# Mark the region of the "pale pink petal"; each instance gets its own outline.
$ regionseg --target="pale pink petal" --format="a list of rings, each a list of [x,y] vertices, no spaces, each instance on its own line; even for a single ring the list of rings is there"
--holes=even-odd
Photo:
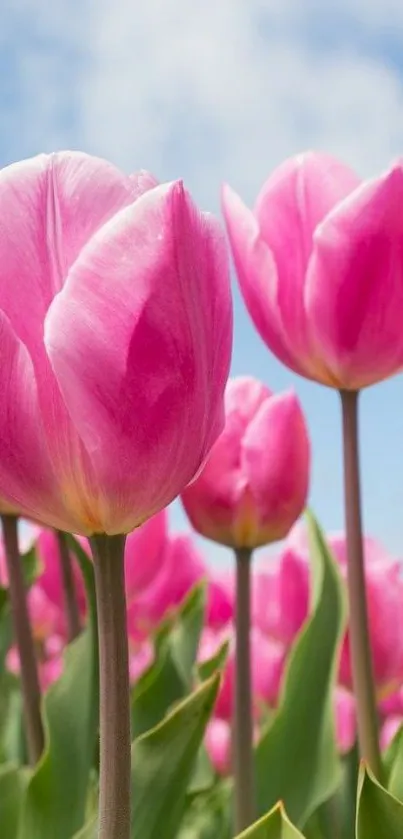
[[[333,699],[336,725],[336,739],[340,753],[344,754],[350,751],[356,742],[357,730],[356,704],[353,694],[338,685],[335,690]]]
[[[209,723],[206,730],[205,741],[206,748],[211,761],[217,773],[224,776],[229,774],[231,769],[231,742],[232,738],[231,731],[231,726],[228,722],[215,716]]]
[[[305,299],[307,315],[312,324],[317,351],[340,387],[358,389],[380,381],[399,371],[403,364],[403,348],[400,313],[403,309],[403,220],[401,212],[403,197],[403,163],[398,163],[382,177],[367,182],[336,207],[316,229],[314,249],[309,266]]]
[[[250,315],[263,340],[274,354],[287,366],[296,372],[305,375],[305,367],[293,352],[292,344],[284,333],[278,302],[278,289],[279,279],[277,269],[273,255],[263,239],[257,222],[253,214],[230,187],[224,186],[222,193],[222,207],[240,288]]]
[[[46,691],[53,683],[59,679],[63,671],[63,658],[60,656],[44,662],[39,665],[39,678],[42,691]]]
[[[130,680],[133,685],[141,676],[151,665],[154,659],[154,650],[151,641],[147,640],[138,648],[129,654],[129,668]]]
[[[70,415],[89,451],[100,494],[97,505],[98,529],[108,532],[127,532],[170,502],[195,475],[223,426],[222,398],[229,367],[232,338],[232,316],[226,252],[223,236],[214,220],[198,213],[180,183],[153,188],[128,208],[120,212],[95,235],[74,264],[62,292],[54,300],[46,320],[45,343]]]
[[[136,199],[150,189],[151,189],[158,185],[158,180],[149,172],[145,170],[140,170],[130,175],[129,178],[131,185],[131,194],[132,200]]]
[[[161,565],[167,533],[167,524],[168,520],[166,508],[150,519],[146,523],[129,534],[126,540],[125,551],[125,571],[126,593],[128,604],[140,592],[149,586],[161,570]]]
[[[401,727],[403,723],[403,716],[389,716],[385,721],[382,726],[380,734],[380,740],[381,750],[384,751],[388,748],[397,733]]]
[[[233,619],[235,606],[233,593],[228,585],[215,575],[208,575],[206,614],[206,625],[215,629],[220,629]]]
[[[306,271],[313,246],[313,234],[318,224],[336,204],[359,185],[359,179],[352,170],[329,155],[310,152],[289,159],[276,169],[266,182],[258,196],[255,208],[255,213],[261,236],[273,255],[278,274],[277,299],[284,331],[297,358],[310,354],[310,326],[304,307],[304,287]]]
[[[14,510],[38,519],[43,515],[54,519],[57,524],[60,512],[56,497],[56,482],[51,469],[44,438],[35,377],[31,360],[25,347],[18,338],[8,319],[0,309],[0,344],[2,352],[0,370],[0,508],[2,512],[9,512]]]
[[[59,543],[55,532],[47,528],[41,528],[37,536],[36,545],[39,559],[42,564],[42,568],[41,573],[38,579],[38,584],[51,602],[58,608],[61,622],[61,628],[64,633],[66,629],[65,620],[65,598],[62,579]],[[71,552],[71,562],[77,600],[81,604],[84,596],[84,585],[81,573],[73,554]]]
[[[284,538],[305,507],[308,491],[310,459],[310,445],[304,417],[298,399],[291,392],[274,396],[263,404],[249,426],[242,441],[241,454],[242,472],[246,477],[257,513],[257,519],[260,525],[254,545],[263,544]]]

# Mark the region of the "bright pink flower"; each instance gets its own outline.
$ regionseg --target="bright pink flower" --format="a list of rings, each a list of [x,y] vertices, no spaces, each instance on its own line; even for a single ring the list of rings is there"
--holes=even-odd
[[[253,572],[252,581],[252,606],[253,622],[261,631],[284,644],[287,648],[294,640],[308,615],[310,586],[309,575],[309,565],[305,558],[287,546],[277,557],[270,557]]]
[[[153,581],[160,571],[167,534],[167,512],[165,508],[127,536],[125,548],[125,577],[127,602],[130,603],[137,594],[147,588]]]
[[[2,509],[12,509],[42,523],[82,534],[128,532],[168,504],[197,473],[223,426],[223,395],[231,354],[232,313],[225,240],[216,220],[198,211],[180,182],[158,186],[144,172],[128,178],[107,162],[78,152],[62,152],[17,163],[0,171],[0,322],[2,357],[0,432],[0,496]]]
[[[334,707],[336,730],[336,738],[339,750],[341,754],[345,754],[352,749],[356,741],[357,731],[356,706],[353,694],[341,686],[337,686],[335,690],[333,702],[334,702]]]
[[[227,575],[219,574],[214,574],[209,570],[208,576],[206,620],[206,624],[213,629],[218,630],[228,624],[234,618],[235,604],[235,596],[234,587]]]
[[[275,707],[278,701],[285,661],[285,650],[283,646],[274,640],[266,638],[257,628],[252,628],[250,637],[251,649],[252,688],[255,717],[258,721],[263,706]],[[215,714],[228,722],[232,718],[235,671],[235,641],[233,627],[228,627],[217,634],[207,627],[203,632],[198,657],[199,662],[205,661],[213,656],[225,641],[229,641],[230,647],[215,708]]]
[[[246,208],[238,196],[228,186],[223,190],[223,208],[240,286],[248,309],[258,331],[269,348],[284,364],[301,375],[332,387],[356,390],[380,381],[399,371],[403,364],[403,344],[401,326],[401,314],[403,310],[403,221],[400,209],[403,199],[403,164],[401,160],[380,177],[364,183],[346,166],[325,154],[305,153],[288,160],[275,170],[260,192],[253,212]]]
[[[364,537],[364,553],[370,636],[375,679],[379,700],[398,688],[403,682],[403,623],[402,619],[403,583],[400,561],[389,555],[377,541],[369,537]],[[346,581],[347,573],[345,535],[337,533],[327,535],[327,542],[338,563],[342,576]],[[290,533],[287,543],[295,552],[299,551],[301,561],[308,560],[308,543],[306,531],[302,525],[298,525]],[[348,689],[352,689],[352,675],[348,632],[343,642],[340,665],[339,679]]]
[[[224,430],[212,449],[206,464],[199,476],[182,494],[183,505],[195,529],[203,535],[217,542],[231,546],[252,548],[284,538],[305,506],[308,488],[310,452],[307,430],[299,402],[292,392],[274,396],[266,386],[253,378],[241,377],[228,381],[225,398],[226,417]]]
[[[218,774],[224,776],[229,775],[231,770],[231,751],[232,739],[231,726],[229,722],[214,716],[210,721],[207,727],[205,737],[205,745],[212,764]]]

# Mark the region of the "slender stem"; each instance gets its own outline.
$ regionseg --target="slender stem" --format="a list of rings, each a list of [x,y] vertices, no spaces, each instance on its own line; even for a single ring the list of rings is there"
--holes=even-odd
[[[124,573],[124,536],[95,535],[91,541],[94,558],[100,657],[100,794],[98,839],[130,839],[131,801],[131,748],[128,649]]]
[[[380,780],[382,775],[382,765],[379,742],[377,710],[370,641],[364,565],[359,464],[358,416],[358,392],[348,391],[340,391],[343,422],[344,474],[345,513],[346,527],[349,607],[349,633],[351,653],[353,683],[357,706],[359,744],[361,755],[367,762],[375,776]]]
[[[33,637],[29,617],[26,592],[18,544],[17,525],[17,517],[10,515],[1,515],[9,584],[9,591],[14,633],[19,657],[22,694],[28,754],[28,758],[31,765],[35,765],[41,756],[44,745],[44,737],[40,707],[41,699],[37,666]]]
[[[79,634],[81,629],[80,620],[73,570],[71,557],[69,552],[65,533],[56,530],[59,548],[60,563],[63,587],[68,635],[69,641],[73,641]]]
[[[236,648],[235,703],[233,742],[233,760],[235,791],[235,834],[240,833],[254,821],[255,817],[253,755],[253,731],[252,708],[251,672],[250,649],[250,583],[251,551],[247,549],[239,549],[235,551],[236,561]]]

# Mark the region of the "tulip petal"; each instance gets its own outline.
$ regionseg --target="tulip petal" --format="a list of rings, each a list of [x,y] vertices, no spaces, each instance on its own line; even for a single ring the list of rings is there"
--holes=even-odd
[[[333,374],[340,388],[357,389],[376,383],[398,371],[403,366],[403,346],[400,314],[403,308],[403,217],[401,211],[403,199],[403,164],[399,163],[382,177],[368,182],[354,192],[331,212],[317,228],[314,249],[308,270],[305,299],[307,316],[312,322],[312,329],[318,351]]]
[[[45,325],[45,344],[69,412],[87,448],[99,483],[107,489],[108,503],[99,503],[100,526],[107,532],[128,531],[169,503],[194,476],[223,427],[222,398],[229,367],[232,337],[232,319],[226,251],[223,237],[214,219],[198,213],[180,183],[155,187],[117,215],[96,234],[73,265],[63,290],[53,301]]]
[[[261,543],[283,539],[305,507],[307,497],[310,454],[310,446],[305,422],[299,402],[294,393],[288,392],[271,398],[264,403],[248,427],[242,442],[242,471],[248,478],[248,484],[260,513],[260,520],[266,523],[271,535],[269,540],[267,531]]]
[[[359,185],[359,179],[352,170],[329,155],[309,152],[291,158],[278,167],[266,182],[257,199],[255,213],[261,236],[273,255],[278,274],[277,295],[284,331],[292,342],[293,351],[297,357],[310,355],[309,323],[304,308],[304,287],[306,271],[313,246],[313,236],[316,226],[336,204]]]
[[[41,518],[41,512],[51,513],[49,509],[54,509],[53,498],[55,483],[48,457],[41,423],[36,384],[32,362],[25,347],[15,334],[7,317],[0,310],[0,344],[1,348],[0,381],[0,390],[2,397],[0,401],[0,507],[2,512],[20,512],[32,518]]]
[[[278,305],[278,273],[273,255],[261,236],[257,222],[253,214],[243,203],[239,197],[229,186],[225,185],[222,191],[222,207],[240,288],[250,315],[260,335],[271,351],[287,366],[296,372],[305,375],[304,368],[300,363],[288,342],[283,330],[281,315]]]

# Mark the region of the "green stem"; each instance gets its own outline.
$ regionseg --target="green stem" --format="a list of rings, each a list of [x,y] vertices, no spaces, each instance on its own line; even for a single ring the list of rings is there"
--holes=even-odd
[[[255,818],[253,757],[253,732],[250,644],[250,585],[251,553],[250,549],[239,549],[235,551],[236,561],[236,650],[235,695],[233,744],[233,761],[235,792],[235,831],[236,835],[252,824]]]
[[[14,633],[20,664],[21,686],[29,763],[34,766],[38,761],[42,753],[44,745],[44,736],[40,708],[41,698],[35,650],[28,610],[26,591],[18,544],[17,519],[14,515],[1,515],[9,584],[9,593]]]
[[[66,539],[66,534],[60,531],[56,531],[58,541],[61,572],[65,604],[65,608],[67,624],[68,638],[71,643],[80,633],[80,619],[75,586],[72,563]]]
[[[98,839],[130,839],[131,803],[131,746],[129,678],[124,569],[124,549],[125,537],[119,536],[95,535],[91,540],[94,558],[100,658],[100,793]]]
[[[358,417],[358,392],[350,391],[340,391],[343,422],[344,474],[345,514],[346,528],[349,606],[349,632],[352,666],[353,683],[357,706],[358,734],[361,757],[365,760],[375,776],[380,780],[382,776],[382,764],[379,743],[378,722],[375,687],[373,675],[367,604],[363,546],[359,460]]]

